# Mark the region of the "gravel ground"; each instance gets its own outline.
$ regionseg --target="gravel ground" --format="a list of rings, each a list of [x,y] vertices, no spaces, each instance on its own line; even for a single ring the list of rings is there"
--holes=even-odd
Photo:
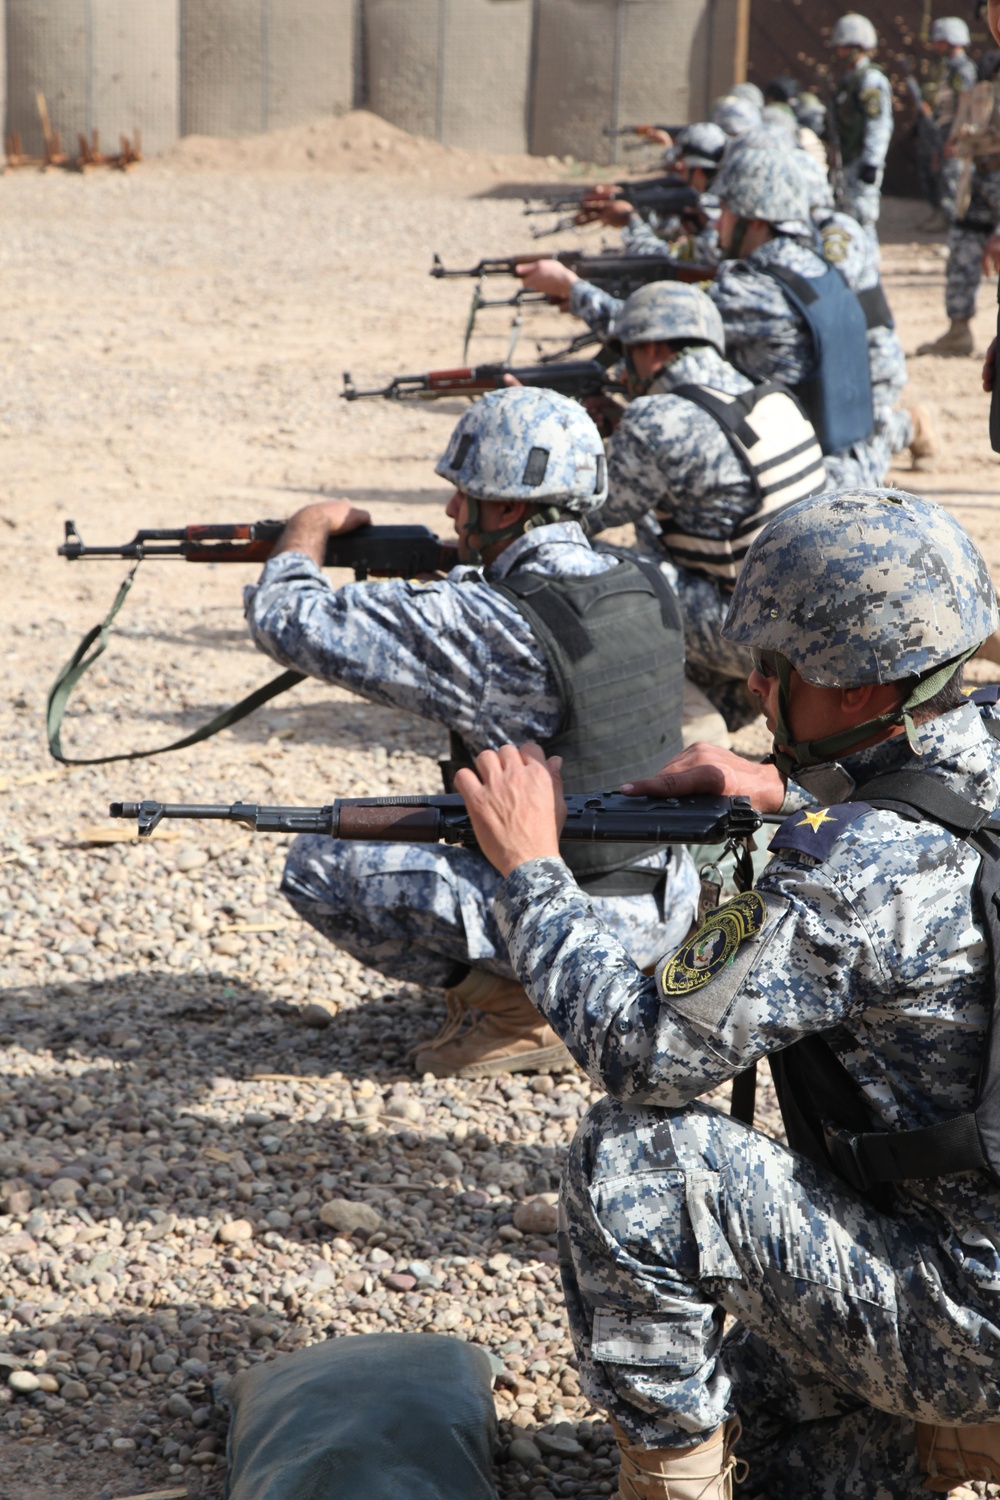
[[[126,176],[13,175],[0,187],[0,337],[6,346],[0,398],[0,598],[10,684],[0,768],[0,980],[6,986],[0,1028],[0,1500],[107,1500],[146,1491],[221,1496],[226,1425],[218,1383],[237,1370],[324,1337],[386,1329],[447,1332],[479,1342],[495,1357],[501,1493],[520,1496],[607,1495],[615,1490],[611,1431],[580,1396],[555,1267],[555,1199],[563,1151],[596,1092],[582,1074],[472,1082],[415,1078],[406,1053],[441,1020],[440,993],[396,986],[312,938],[275,895],[286,840],[177,824],[140,846],[106,818],[112,798],[321,802],[333,795],[435,789],[443,736],[422,722],[307,683],[211,744],[137,766],[54,769],[40,723],[48,683],[83,631],[108,607],[122,565],[67,565],[53,556],[63,519],[72,515],[88,541],[124,541],[138,526],[281,515],[322,492],[359,497],[381,521],[418,520],[439,528],[446,492],[431,471],[460,407],[349,406],[337,400],[343,368],[361,377],[458,363],[469,284],[431,285],[425,275],[435,248],[457,263],[526,244],[519,206],[504,184],[555,171],[550,163],[489,159],[399,142],[363,121],[306,165],[309,132],[233,156],[204,142]],[[265,679],[269,670],[243,636],[239,592],[251,569],[146,564],[139,573],[116,643],[77,696],[66,746],[83,756],[175,737]],[[936,400],[948,451],[920,489],[956,507],[1000,572],[990,456],[972,361],[915,361],[914,384]],[[886,282],[910,348],[940,326],[941,248],[912,236],[910,206],[890,206]],[[504,353],[508,315],[494,313],[473,346],[478,359]],[[553,312],[531,327],[553,339],[567,328]],[[762,1088],[762,1123],[777,1128],[772,1095]],[[986,297],[977,332],[985,345],[990,319]]]

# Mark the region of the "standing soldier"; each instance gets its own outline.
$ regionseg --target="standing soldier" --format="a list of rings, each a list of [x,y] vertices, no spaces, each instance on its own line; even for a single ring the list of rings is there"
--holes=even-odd
[[[933,22],[930,33],[930,45],[938,59],[923,87],[917,135],[918,165],[925,194],[936,213],[920,228],[928,231],[947,228],[956,218],[956,198],[962,163],[954,154],[946,154],[944,148],[955,114],[958,96],[972,88],[977,82],[977,68],[966,52],[970,39],[967,23],[959,17],[940,17]]]
[[[513,735],[540,739],[565,758],[568,784],[583,792],[610,786],[643,762],[651,771],[663,762],[662,745],[680,742],[684,644],[676,600],[656,567],[592,551],[579,524],[607,495],[605,451],[595,425],[577,403],[543,389],[511,389],[484,396],[460,420],[435,471],[456,487],[446,511],[456,527],[461,564],[443,579],[425,584],[404,580],[332,587],[321,566],[328,536],[363,525],[369,517],[342,500],[308,506],[291,518],[245,603],[248,626],[258,646],[287,666],[441,724],[450,732],[451,757],[446,774]],[[441,1075],[486,1076],[505,1071],[546,1071],[570,1065],[564,1050],[517,983],[491,911],[496,874],[476,850],[415,844],[353,843],[303,834],[290,847],[281,888],[297,912],[335,944],[389,977],[446,989],[449,1019],[439,1038],[416,1054],[417,1069]],[[687,930],[696,907],[699,882],[689,855],[610,844],[590,846],[577,870],[582,883],[638,962],[646,964]]]
[[[1000,132],[997,128],[1000,100],[997,77],[1000,66],[1000,52],[994,50],[982,58],[979,69],[981,81],[977,88],[993,89],[993,116],[982,131],[965,137],[964,145],[973,152],[968,202],[949,230],[945,293],[946,313],[949,319],[949,329],[937,340],[918,347],[918,355],[967,356],[974,352],[974,338],[971,325],[983,272],[995,273],[1000,259]]]
[[[876,225],[880,214],[880,188],[893,126],[891,85],[883,72],[869,56],[877,46],[877,34],[870,20],[860,14],[848,13],[836,22],[829,41],[838,58],[849,67],[836,86],[831,106],[831,125],[837,206],[852,214],[873,237],[877,237]]]

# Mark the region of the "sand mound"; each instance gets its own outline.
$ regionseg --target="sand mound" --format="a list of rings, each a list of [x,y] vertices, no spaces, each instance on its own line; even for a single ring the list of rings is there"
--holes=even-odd
[[[187,136],[155,160],[164,165],[185,171],[316,171],[340,175],[377,172],[392,175],[433,175],[437,179],[495,178],[514,174],[532,180],[551,179],[554,167],[563,165],[553,158],[496,154],[464,150],[410,134],[367,111],[361,110],[304,125],[237,139],[223,139],[200,136]]]

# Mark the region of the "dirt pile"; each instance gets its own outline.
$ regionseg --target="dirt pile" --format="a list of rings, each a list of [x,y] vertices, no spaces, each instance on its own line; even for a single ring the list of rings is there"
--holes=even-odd
[[[237,139],[188,136],[157,158],[159,164],[188,171],[312,171],[339,174],[361,173],[412,174],[439,179],[494,178],[516,176],[538,181],[551,179],[554,168],[564,167],[558,158],[481,153],[448,146],[404,131],[368,111],[356,110],[338,118],[317,120],[310,124]]]

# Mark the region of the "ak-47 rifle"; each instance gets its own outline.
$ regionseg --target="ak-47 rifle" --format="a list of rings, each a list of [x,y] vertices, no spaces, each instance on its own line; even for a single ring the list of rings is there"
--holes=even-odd
[[[100,764],[112,761],[143,758],[197,744],[237,722],[302,679],[303,674],[289,669],[178,741],[151,749],[80,759],[65,756],[61,746],[61,728],[68,701],[78,681],[106,650],[113,622],[128,595],[137,566],[147,558],[175,558],[195,562],[265,562],[285,526],[280,520],[241,524],[194,525],[182,528],[138,530],[130,542],[107,546],[86,546],[72,521],[67,521],[60,555],[72,560],[118,557],[132,561],[132,566],[104,620],[87,632],[71,658],[60,671],[50,691],[47,706],[47,733],[51,755],[63,764]],[[368,526],[328,538],[324,561],[325,566],[351,568],[359,581],[371,577],[411,577],[449,570],[457,561],[457,548],[420,525]]]
[[[591,221],[592,216],[588,214],[588,199],[618,199],[628,202],[639,216],[647,219],[654,215],[663,220],[698,207],[699,195],[694,189],[675,176],[612,183],[606,190],[599,193],[596,186],[543,201],[526,200],[525,215],[532,216],[553,212],[565,215],[542,229],[531,228],[532,237],[537,239]]]
[[[836,207],[841,208],[844,202],[845,184],[845,174],[836,97],[836,83],[831,79],[827,101],[827,139],[830,181]]]
[[[467,277],[479,280],[491,276],[517,276],[516,266],[553,258],[573,271],[582,279],[617,297],[626,298],[639,287],[653,281],[667,280],[693,283],[714,280],[717,267],[675,260],[668,256],[627,254],[615,252],[591,255],[579,250],[564,250],[548,256],[536,252],[518,256],[483,258],[473,266],[459,269],[446,268],[437,253],[430,273],[435,278]]]
[[[192,525],[175,529],[141,529],[127,543],[101,546],[86,546],[72,521],[65,522],[65,539],[57,554],[71,560],[115,557],[137,561],[149,558],[177,558],[190,562],[261,563],[267,560],[286,523],[268,519],[254,523]],[[450,569],[457,561],[456,545],[443,541],[422,525],[366,526],[328,538],[323,566],[351,568],[359,581],[369,577],[413,577]]]
[[[111,803],[111,817],[136,820],[139,836],[148,837],[163,819],[191,819],[235,822],[256,832],[325,834],[340,839],[415,842],[439,842],[474,847],[477,840],[462,797],[453,794],[338,799],[322,807],[268,806],[239,802],[229,805],[167,804],[149,800]],[[782,814],[759,814],[746,797],[700,796],[680,798],[641,798],[610,792],[566,796],[567,814],[560,841],[654,844],[721,844],[748,839],[766,822],[781,823]]]
[[[651,131],[662,131],[673,136],[684,126],[658,123],[634,124],[604,127],[602,133],[608,137],[617,137],[631,135],[642,136]]]
[[[607,369],[596,360],[569,360],[521,367],[513,367],[499,363],[394,377],[383,387],[365,390],[357,389],[349,372],[344,372],[342,397],[350,401],[376,397],[391,399],[436,399],[453,396],[473,396],[504,387],[506,375],[513,376],[521,385],[545,388],[573,398],[580,399],[624,390],[611,380]]]

